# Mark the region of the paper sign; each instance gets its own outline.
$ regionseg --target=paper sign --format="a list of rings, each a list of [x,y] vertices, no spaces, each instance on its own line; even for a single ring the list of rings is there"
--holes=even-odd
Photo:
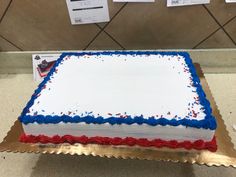
[[[232,3],[236,2],[236,0],[225,0],[226,3]]]
[[[113,0],[113,2],[155,2],[155,0]]]
[[[210,3],[210,0],[167,0],[167,7],[178,6],[193,5],[202,4],[206,4]]]
[[[53,66],[56,61],[60,56],[60,54],[33,54],[32,57],[33,68],[33,72],[34,80],[37,81],[42,81],[43,79],[48,73]]]
[[[86,24],[93,23],[106,22],[110,20],[109,16],[108,5],[107,0],[66,0],[70,18],[71,22],[73,25],[80,24]]]

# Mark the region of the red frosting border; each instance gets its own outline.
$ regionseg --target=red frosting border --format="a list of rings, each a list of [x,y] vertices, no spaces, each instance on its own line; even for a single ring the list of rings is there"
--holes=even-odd
[[[210,151],[215,152],[217,149],[216,140],[215,136],[211,141],[208,142],[204,142],[203,140],[198,140],[193,142],[189,141],[185,141],[179,142],[175,140],[167,141],[159,139],[150,140],[143,138],[138,139],[130,137],[124,138],[114,137],[116,138],[102,137],[97,136],[95,137],[80,136],[78,137],[69,135],[61,136],[56,135],[52,137],[50,137],[43,135],[36,136],[23,134],[20,137],[20,141],[26,143],[44,143],[42,144],[51,143],[55,144],[64,143],[68,143],[72,144],[76,143],[87,144],[91,144],[112,145],[125,145],[132,146],[136,145],[144,147],[158,147],[156,148],[166,147],[175,149],[176,148],[183,148],[189,150],[194,149],[198,150],[202,150],[206,149]]]

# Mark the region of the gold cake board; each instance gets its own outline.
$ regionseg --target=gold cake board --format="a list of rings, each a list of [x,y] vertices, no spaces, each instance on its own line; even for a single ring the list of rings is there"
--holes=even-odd
[[[187,151],[183,149],[153,148],[144,148],[136,146],[132,147],[126,146],[122,146],[102,145],[92,144],[84,145],[79,143],[72,145],[66,143],[62,144],[38,144],[22,143],[18,141],[19,137],[23,130],[21,123],[17,120],[0,145],[0,151],[28,153],[47,153],[54,154],[89,155],[105,157],[110,157],[121,158],[128,159],[126,158],[136,159],[159,160],[176,162],[204,164],[210,166],[214,165],[219,166],[223,165],[236,167],[236,152],[226,129],[226,127],[211,93],[203,73],[199,64],[195,64],[196,69],[201,81],[202,86],[206,94],[209,101],[210,101],[214,116],[216,117],[218,126],[216,132],[216,137],[218,149],[216,152],[211,152],[207,150],[196,151]]]

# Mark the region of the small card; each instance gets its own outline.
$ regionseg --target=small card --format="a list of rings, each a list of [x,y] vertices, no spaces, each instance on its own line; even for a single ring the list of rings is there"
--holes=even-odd
[[[236,3],[236,0],[225,0],[226,3]]]
[[[56,61],[60,56],[60,54],[33,54],[32,57],[33,68],[33,72],[34,80],[37,81],[42,81],[43,79],[48,73],[55,63]]]
[[[113,2],[155,2],[155,0],[113,0]]]
[[[67,5],[69,13],[70,18],[72,25],[81,24],[97,23],[102,22],[107,22],[110,20],[109,15],[108,5],[107,0],[66,0]]]
[[[202,4],[206,4],[210,3],[210,0],[167,0],[167,7],[179,6],[192,5]]]

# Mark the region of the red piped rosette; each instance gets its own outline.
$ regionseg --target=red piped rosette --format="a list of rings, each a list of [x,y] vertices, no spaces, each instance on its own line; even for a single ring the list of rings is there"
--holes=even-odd
[[[26,143],[44,143],[42,144],[50,143],[57,144],[64,143],[68,143],[72,144],[76,143],[87,144],[91,144],[112,145],[125,145],[132,146],[137,145],[143,147],[158,147],[156,148],[166,147],[174,149],[179,148],[183,148],[189,150],[194,149],[198,150],[202,150],[206,149],[210,151],[215,152],[217,149],[216,140],[215,136],[211,141],[208,142],[204,142],[203,140],[198,140],[193,142],[189,141],[187,141],[179,142],[175,140],[167,141],[159,139],[150,140],[143,138],[138,139],[130,137],[124,138],[114,137],[116,138],[102,137],[97,136],[95,137],[80,136],[78,137],[69,135],[61,136],[56,135],[52,137],[50,137],[43,135],[35,136],[22,134],[20,137],[20,141]]]

